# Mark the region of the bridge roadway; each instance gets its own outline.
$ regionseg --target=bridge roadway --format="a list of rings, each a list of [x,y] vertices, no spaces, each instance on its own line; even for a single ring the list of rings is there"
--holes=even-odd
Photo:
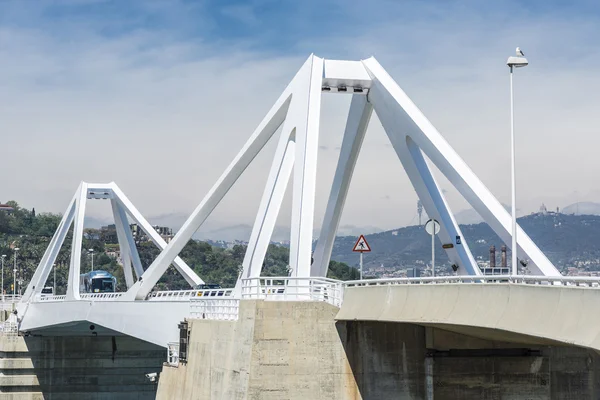
[[[600,291],[598,278],[572,277],[559,277],[555,279],[544,277],[520,277],[509,283],[509,277],[495,282],[493,277],[485,277],[486,281],[472,278],[441,279],[421,279],[419,284],[408,284],[409,280],[372,281],[367,283],[357,282],[347,283],[344,292],[344,300],[336,320],[351,320],[399,322],[435,327],[478,338],[528,344],[562,344],[573,345],[600,351],[600,316],[597,311],[600,307]]]
[[[40,296],[28,302],[17,304],[18,315],[22,317],[18,328],[22,332],[47,336],[128,335],[164,347],[170,342],[178,340],[177,324],[186,318],[194,317],[194,307],[202,306],[205,317],[217,319],[230,319],[236,315],[229,310],[232,306],[236,309],[236,300],[232,300],[233,289],[215,289],[211,290],[197,290],[163,291],[152,293],[146,300],[136,301],[125,301],[121,298],[123,293],[82,294],[80,301],[67,301],[64,296]],[[214,299],[208,303],[213,305],[207,308],[205,299]]]
[[[197,290],[156,292],[143,301],[119,301],[120,294],[104,294],[84,295],[80,301],[65,301],[63,296],[48,296],[17,305],[21,317],[20,331],[52,336],[73,335],[129,335],[164,347],[178,340],[177,324],[185,318],[236,320],[240,299],[264,299],[270,301],[293,301],[302,300],[325,301],[340,308],[336,320],[352,320],[398,322],[430,326],[485,339],[531,344],[565,344],[600,350],[600,316],[592,310],[600,309],[600,279],[581,277],[468,277],[414,278],[341,282],[322,278],[303,279],[286,277],[256,278],[243,280],[241,295],[235,295],[234,289]]]

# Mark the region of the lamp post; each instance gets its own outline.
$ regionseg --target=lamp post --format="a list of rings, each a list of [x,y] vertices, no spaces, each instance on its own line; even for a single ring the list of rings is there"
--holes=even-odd
[[[513,82],[513,69],[527,66],[528,62],[520,48],[517,47],[516,52],[516,56],[509,57],[507,63],[510,69],[510,104],[511,126],[511,181],[512,203],[511,209],[512,217],[512,243],[511,248],[512,258],[511,275],[516,276],[518,272],[517,263],[517,255],[518,251],[517,246],[516,197],[516,183],[515,160],[515,146],[514,123],[514,105]]]
[[[4,272],[3,274],[4,266],[4,261],[6,257],[6,256],[4,253],[1,257],[2,269],[1,274],[2,298],[3,302],[4,300]]]
[[[14,267],[13,271],[14,275],[13,276],[13,301],[15,300],[16,294],[16,284],[17,262],[17,253],[19,250],[19,248],[14,248]]]
[[[53,295],[56,295],[56,264],[53,264]]]
[[[89,251],[91,255],[91,271],[94,271],[94,249],[89,249]]]

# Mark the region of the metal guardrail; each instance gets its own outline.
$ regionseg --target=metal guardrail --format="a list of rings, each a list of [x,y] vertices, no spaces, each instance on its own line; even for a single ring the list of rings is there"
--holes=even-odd
[[[44,302],[54,302],[63,301],[66,299],[66,295],[39,295],[36,299],[37,301]]]
[[[116,299],[122,296],[125,293],[119,292],[112,292],[108,293],[85,293],[80,295],[81,299],[85,299],[102,300]]]
[[[239,299],[228,299],[208,298],[202,299],[194,298],[190,300],[190,318],[216,320],[233,321],[237,320],[239,315]]]
[[[168,365],[175,367],[179,366],[179,343],[177,342],[171,342],[167,343],[167,361]]]
[[[148,296],[147,300],[152,301],[188,301],[195,298],[212,298],[231,297],[233,294],[233,289],[209,289],[207,290],[187,290],[161,291],[153,292]],[[100,301],[117,300],[125,294],[124,292],[111,292],[109,293],[84,293],[80,294],[81,300],[89,300]],[[38,295],[35,301],[46,302],[53,302],[64,301],[67,297],[64,295]]]
[[[594,288],[600,288],[600,277],[555,276],[534,276],[524,275],[520,276],[500,275],[484,275],[480,276],[449,276],[406,278],[378,279],[347,281],[343,283],[345,287],[367,286],[421,284],[505,284],[509,283],[514,284],[537,285],[572,286]]]
[[[18,324],[15,322],[7,320],[0,324],[0,327],[2,331],[2,335],[7,336],[18,336]]]
[[[242,299],[259,299],[289,301],[305,300],[318,301],[324,301],[335,306],[341,306],[343,299],[343,282],[336,280],[325,278],[303,278],[281,277],[262,277],[260,278],[251,278],[242,280]]]
[[[234,289],[228,288],[222,288],[220,289],[189,290],[163,291],[152,292],[148,297],[148,300],[153,301],[186,301],[200,297],[204,298],[209,297],[232,297]]]
[[[12,303],[17,302],[21,299],[21,295],[18,295],[6,294],[4,295],[0,295],[1,301],[3,303]]]

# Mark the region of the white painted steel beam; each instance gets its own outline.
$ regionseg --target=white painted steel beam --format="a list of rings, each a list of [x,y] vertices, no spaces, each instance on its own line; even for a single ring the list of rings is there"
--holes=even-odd
[[[80,300],[79,286],[80,284],[81,260],[82,244],[85,210],[87,198],[87,192],[88,184],[85,182],[81,182],[76,197],[76,207],[73,227],[73,238],[71,250],[71,255],[66,296],[66,300]]]
[[[111,199],[111,205],[118,239],[119,247],[122,263],[126,285],[127,288],[130,288],[134,282],[132,270],[132,250],[127,240],[126,231],[130,231],[129,225],[127,220],[124,216],[124,213],[115,199]],[[132,249],[137,252],[136,248]]]
[[[310,65],[305,65],[294,89],[294,95],[287,118],[293,118],[296,140],[296,156],[294,168],[294,175],[289,263],[292,277],[309,277],[311,268],[314,215],[314,207],[316,191],[317,160],[321,102],[321,89],[323,78],[323,59],[313,56]]]
[[[167,246],[166,242],[134,206],[133,204],[117,186],[113,183],[113,189],[117,202],[123,207],[127,213],[142,229],[159,249],[164,250]],[[178,255],[173,261],[174,266],[184,278],[189,285],[192,287],[205,283]],[[134,267],[138,280],[144,273],[139,256],[136,251],[133,259]],[[136,249],[136,247],[130,230],[129,229],[127,239],[131,248]]]
[[[314,253],[314,261],[311,267],[311,276],[322,276],[326,278],[332,250],[353,173],[373,109],[365,96],[353,95],[342,143],[338,162],[319,238]]]
[[[242,279],[247,278],[256,278],[260,276],[265,257],[289,181],[295,158],[295,141],[294,128],[291,128],[286,119],[282,129],[272,165],[253,228],[244,258],[243,265]],[[236,283],[238,289],[241,281]]]
[[[43,256],[31,280],[24,293],[21,301],[26,302],[33,296],[39,294],[43,288],[54,265],[57,257],[60,251],[73,220],[76,208],[77,192],[69,204]]]

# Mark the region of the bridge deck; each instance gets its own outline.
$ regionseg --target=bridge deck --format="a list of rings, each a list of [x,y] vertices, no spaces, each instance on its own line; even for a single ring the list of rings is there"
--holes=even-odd
[[[600,290],[595,287],[544,285],[533,285],[514,283],[460,284],[442,283],[433,285],[394,284],[346,287],[344,294],[344,301],[336,319],[399,322],[433,326],[487,339],[543,343],[557,342],[600,350],[600,317],[596,311],[600,306]]]

